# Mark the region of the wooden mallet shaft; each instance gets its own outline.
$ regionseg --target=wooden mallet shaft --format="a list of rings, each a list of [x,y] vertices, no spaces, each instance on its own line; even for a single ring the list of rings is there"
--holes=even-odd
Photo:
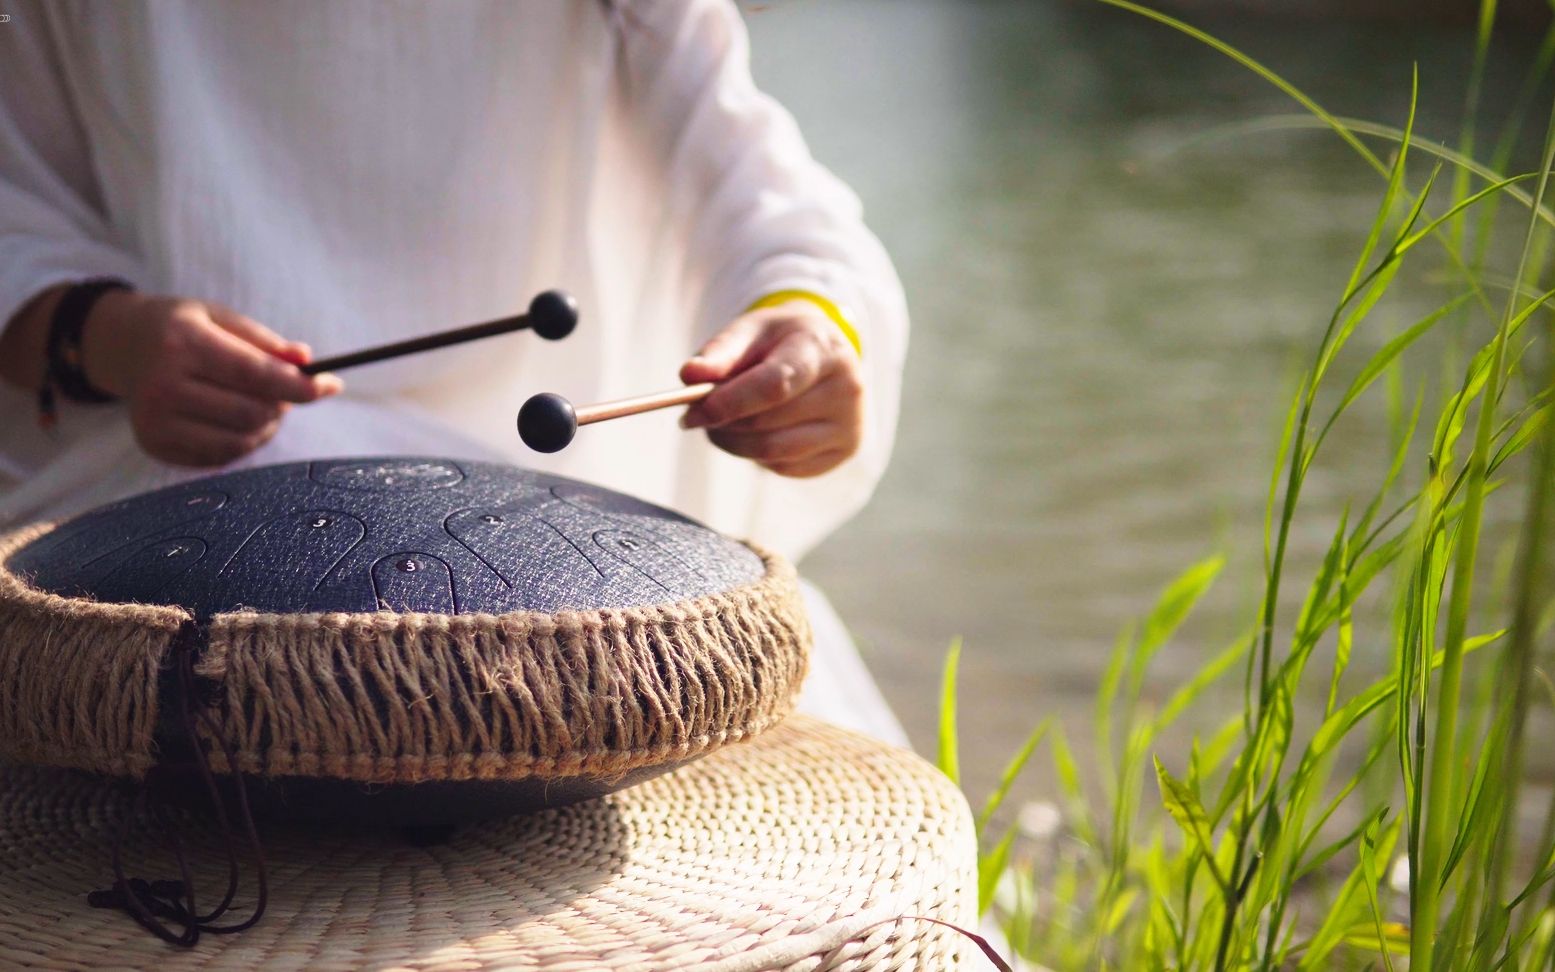
[[[636,397],[575,408],[565,397],[551,393],[538,394],[528,399],[518,413],[517,424],[522,441],[533,450],[548,453],[557,452],[569,445],[580,426],[675,406],[692,404],[703,399],[717,387],[715,383],[708,382]]]
[[[546,340],[558,340],[570,334],[576,325],[578,316],[576,303],[569,295],[555,290],[544,292],[534,298],[526,313],[326,358],[301,366],[303,373],[310,375],[335,371],[459,344],[528,328]]]
[[[692,404],[703,399],[716,387],[715,383],[707,382],[651,394],[575,408],[576,424],[580,426],[679,405]]]

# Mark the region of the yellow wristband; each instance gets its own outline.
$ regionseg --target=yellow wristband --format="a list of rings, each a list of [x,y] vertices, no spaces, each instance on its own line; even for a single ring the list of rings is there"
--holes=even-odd
[[[797,299],[807,301],[819,307],[838,327],[858,355],[862,358],[862,349],[860,337],[857,331],[832,301],[821,295],[805,290],[791,289],[773,292],[762,297],[747,307],[746,312],[772,307]]]

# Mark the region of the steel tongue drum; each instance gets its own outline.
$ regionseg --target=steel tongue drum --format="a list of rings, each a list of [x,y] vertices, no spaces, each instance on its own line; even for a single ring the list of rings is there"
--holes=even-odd
[[[214,772],[243,778],[256,803],[282,814],[414,825],[439,825],[568,803],[632,784],[774,725],[791,709],[806,668],[810,634],[791,566],[774,554],[734,541],[669,510],[585,483],[508,466],[442,458],[379,457],[283,464],[227,473],[132,497],[55,525],[42,523],[0,537],[0,735],[0,758],[137,778],[179,773],[178,754],[200,749]]]

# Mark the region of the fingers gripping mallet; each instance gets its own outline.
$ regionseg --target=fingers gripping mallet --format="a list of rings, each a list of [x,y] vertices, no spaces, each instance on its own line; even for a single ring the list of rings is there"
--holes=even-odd
[[[669,407],[692,404],[701,400],[714,390],[717,384],[708,382],[648,395],[576,408],[563,396],[551,393],[536,394],[527,400],[518,412],[517,425],[521,439],[529,448],[542,453],[556,453],[571,443],[580,426]]]
[[[578,322],[578,307],[574,298],[561,290],[549,290],[539,294],[532,300],[526,313],[314,361],[300,368],[306,374],[318,374],[381,361],[508,333],[527,328],[542,338],[553,341],[562,339],[572,333]]]

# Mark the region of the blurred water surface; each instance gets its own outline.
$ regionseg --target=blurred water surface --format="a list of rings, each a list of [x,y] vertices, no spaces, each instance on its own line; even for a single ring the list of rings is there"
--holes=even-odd
[[[895,462],[870,507],[808,559],[805,570],[831,594],[920,750],[932,753],[939,669],[951,639],[963,636],[963,761],[973,793],[984,793],[1019,740],[1043,715],[1058,714],[1080,730],[1114,637],[1182,568],[1215,549],[1230,553],[1230,566],[1201,615],[1158,659],[1148,692],[1161,698],[1247,623],[1261,580],[1259,536],[1269,472],[1289,393],[1343,286],[1380,197],[1381,180],[1330,133],[1229,133],[1226,126],[1297,110],[1285,96],[1221,56],[1162,27],[1098,5],[1054,0],[790,0],[757,6],[749,15],[757,80],[797,115],[817,155],[856,188],[903,275],[915,323]],[[1202,25],[1274,66],[1338,113],[1403,124],[1413,63],[1421,68],[1421,132],[1455,139],[1472,37],[1450,28],[1212,21]],[[1340,508],[1385,467],[1386,412],[1380,397],[1362,403],[1307,487],[1313,512],[1295,536],[1296,561],[1308,564],[1327,541]],[[1530,55],[1514,39],[1493,57],[1484,100],[1499,109],[1511,100]],[[1399,328],[1446,292],[1426,285],[1386,309],[1380,322]],[[1357,669],[1384,667],[1386,645],[1358,644]],[[1358,336],[1357,354],[1376,349],[1389,335],[1386,326]],[[1051,786],[1040,768],[1029,790]]]

